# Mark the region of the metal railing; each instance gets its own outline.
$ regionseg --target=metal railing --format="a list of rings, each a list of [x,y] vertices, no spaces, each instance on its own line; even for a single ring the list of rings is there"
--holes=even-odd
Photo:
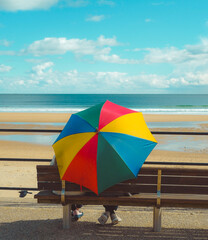
[[[57,129],[0,129],[0,132],[18,132],[45,133],[59,133],[63,130]],[[157,162],[149,161],[144,163],[146,165],[171,165],[190,166],[208,166],[208,163],[198,163],[190,162],[192,163],[182,162]],[[194,135],[207,135],[208,137],[208,132],[180,132],[162,131],[151,131],[152,134],[165,135]],[[0,161],[9,161],[28,162],[49,162],[52,160],[50,159],[38,159],[30,158],[32,159],[24,158],[0,158]],[[20,194],[26,191],[26,195],[28,190],[32,191],[36,191],[39,189],[35,188],[15,187],[0,187],[0,190],[20,190]]]
[[[59,133],[63,130],[61,129],[6,129],[2,128],[4,129],[0,129],[0,132],[28,132],[35,133],[33,132],[40,133]],[[178,132],[172,131],[151,131],[152,134],[165,135],[208,135],[208,132],[186,132],[176,131]]]

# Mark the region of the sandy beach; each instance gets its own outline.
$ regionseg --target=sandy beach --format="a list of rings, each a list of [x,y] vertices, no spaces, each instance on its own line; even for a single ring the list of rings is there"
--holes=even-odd
[[[30,113],[22,113],[16,112],[18,113],[10,112],[1,112],[0,115],[0,122],[52,122],[66,122],[69,118],[71,114],[69,113],[34,113],[36,112]],[[169,122],[188,121],[186,122],[195,121],[208,121],[208,115],[184,115],[180,114],[176,115],[168,114],[143,114],[146,122]]]
[[[50,207],[46,209],[42,206],[41,210],[33,198],[35,192],[29,194],[23,199],[19,198],[19,191],[6,191],[0,190],[0,194],[1,200],[0,204],[1,208],[1,228],[5,231],[10,225],[18,228],[20,222],[37,227],[38,231],[42,231],[39,225],[44,224],[43,231],[49,231],[48,225],[55,225],[61,233],[61,216],[59,207]],[[53,128],[60,129],[64,126],[54,125],[42,125],[39,123],[66,123],[71,114],[57,113],[0,113],[0,128],[42,128],[51,129]],[[0,187],[36,187],[36,164],[50,164],[48,163],[26,162],[16,162],[0,161]],[[34,143],[14,141],[10,141],[0,140],[0,158],[26,158],[51,159],[54,153],[51,145],[46,145]],[[186,150],[182,151],[175,151],[174,149],[162,150],[154,150],[146,161],[179,162],[199,162],[208,163],[208,148],[205,147],[197,151]],[[171,238],[171,229],[176,228],[180,235],[181,228],[188,229],[208,229],[207,210],[182,210],[178,212],[184,220],[186,214],[194,214],[194,221],[186,222],[181,225],[177,221],[176,211],[168,210],[168,215],[163,217],[168,219],[165,223],[166,230],[170,235],[170,239],[178,239],[176,238]],[[155,128],[152,130],[173,131],[201,131],[208,132],[208,115],[152,115],[146,114],[144,117],[146,121],[151,123],[158,122],[199,122],[197,129],[190,127],[182,128],[180,127],[168,129],[164,128]],[[95,231],[96,225],[88,216],[84,221],[85,227],[90,229],[92,236],[87,231],[85,235],[79,235],[81,239],[102,239],[117,239],[109,237],[105,238],[98,233],[101,229]],[[125,220],[115,231],[116,235],[118,230],[124,235],[127,229],[136,229],[134,223]],[[147,218],[147,222],[143,221],[140,231],[144,239],[151,239],[144,237],[144,231],[151,232],[152,220],[152,216]],[[170,141],[172,136],[168,136],[156,135],[155,137],[159,144]],[[121,212],[122,218],[129,218],[132,213],[122,207]],[[28,201],[32,204],[29,208],[33,213],[29,216],[22,214],[27,208]],[[12,212],[16,205],[18,205],[18,210],[21,217],[15,216]],[[185,231],[184,239],[189,239],[190,232]],[[208,236],[208,231],[202,233],[203,238],[196,239],[208,239],[203,237]],[[43,218],[38,216],[39,211],[45,212]],[[101,207],[97,209],[96,214],[99,215],[102,211]],[[153,211],[145,210],[145,214],[151,215]],[[133,214],[139,213],[144,210],[135,210]],[[86,208],[86,213],[90,213],[90,206]],[[136,238],[127,234],[129,240]],[[76,228],[81,227],[82,223],[77,223]],[[194,138],[196,142],[201,136],[196,136]],[[15,202],[8,206],[5,202]],[[45,240],[43,232],[40,238]],[[0,234],[0,239],[10,239],[6,237],[2,238]],[[54,210],[54,214],[51,213],[51,208]],[[2,136],[9,133],[1,133]],[[49,239],[55,239],[50,235]],[[128,239],[124,236],[120,239]],[[63,234],[62,239],[66,239]],[[198,224],[193,223],[197,220]],[[96,221],[97,215],[93,221]],[[42,220],[46,218],[46,222]]]
[[[0,128],[21,128],[44,129],[62,129],[64,125],[70,117],[70,114],[48,113],[0,113]],[[49,163],[16,162],[0,161],[0,173],[2,177],[0,179],[0,186],[32,187],[36,187],[36,170],[35,166],[38,164],[47,164]],[[41,144],[28,142],[5,140],[0,140],[0,158],[24,158],[51,159],[54,154],[52,146],[48,144]],[[205,147],[199,150],[192,151],[188,148],[181,151],[176,151],[175,149],[161,150],[154,149],[146,161],[173,162],[199,162],[208,163],[208,147]],[[172,122],[173,120],[176,122],[187,122],[189,121],[200,122],[199,128],[195,129],[193,127],[189,128],[157,128],[152,130],[165,131],[208,131],[208,115],[150,115],[146,114],[144,117],[147,123],[150,122]],[[173,136],[155,135],[159,145],[161,145],[175,137]],[[12,191],[0,191],[0,196],[7,196],[9,197],[18,195]],[[51,123],[53,122],[59,122],[64,124],[62,126],[50,125],[41,125],[41,123]],[[194,140],[196,141],[202,138],[206,140],[208,136],[194,136]],[[15,134],[19,133],[9,133],[1,132],[2,135]],[[15,124],[20,122],[25,124]],[[200,123],[204,122],[204,124]]]

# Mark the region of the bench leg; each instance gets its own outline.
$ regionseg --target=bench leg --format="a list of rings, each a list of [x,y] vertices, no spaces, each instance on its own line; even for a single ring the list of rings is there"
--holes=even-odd
[[[160,232],[161,230],[161,215],[162,209],[157,207],[154,207],[153,223],[153,228],[155,232]]]
[[[72,221],[71,216],[71,204],[66,204],[68,205],[63,206],[63,229],[69,229],[71,225]]]

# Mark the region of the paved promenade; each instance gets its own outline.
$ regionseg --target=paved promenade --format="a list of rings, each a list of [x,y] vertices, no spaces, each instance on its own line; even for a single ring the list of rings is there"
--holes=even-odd
[[[52,205],[37,204],[35,200],[27,197],[23,199],[17,198],[6,199],[2,198],[0,201],[0,240],[22,240],[26,239],[30,240],[61,239],[87,239],[92,240],[96,239],[109,240],[113,239],[118,240],[144,239],[148,240],[157,239],[166,239],[183,240],[187,239],[208,240],[208,210],[199,209],[195,210],[185,209],[164,209],[162,217],[162,230],[159,234],[152,231],[152,208],[128,207],[120,207],[117,213],[124,220],[116,226],[111,226],[110,221],[104,227],[98,224],[97,219],[103,211],[103,206],[83,206],[84,215],[81,220],[73,224],[72,230],[62,230],[62,206]]]

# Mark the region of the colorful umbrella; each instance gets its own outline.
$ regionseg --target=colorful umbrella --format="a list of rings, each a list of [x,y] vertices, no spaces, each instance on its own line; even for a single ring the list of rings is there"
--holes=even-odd
[[[108,101],[104,102],[72,115],[53,145],[54,150],[61,179],[76,183],[89,189],[98,194],[113,185],[120,182],[137,177],[138,173],[144,162],[157,143],[155,139],[149,130],[145,122],[141,112],[137,112]]]

